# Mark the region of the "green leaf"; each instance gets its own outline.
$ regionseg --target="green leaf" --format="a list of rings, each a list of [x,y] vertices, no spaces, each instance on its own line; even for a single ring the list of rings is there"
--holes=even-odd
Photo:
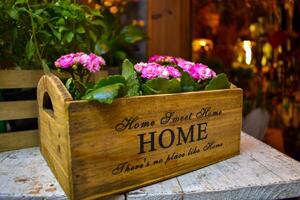
[[[113,84],[120,83],[126,85],[126,81],[124,77],[120,75],[112,75],[107,77],[103,79],[102,79],[96,84],[94,88],[98,88]]]
[[[142,88],[143,94],[148,95],[153,94],[157,94],[174,93],[181,92],[181,88],[180,81],[179,81],[176,79],[172,79],[170,80],[162,78],[155,78],[151,80],[148,80],[144,85],[143,83]]]
[[[80,26],[76,28],[76,32],[81,34],[85,33],[85,31],[84,27],[80,25]]]
[[[128,59],[126,59],[123,61],[122,68],[122,76],[124,76],[127,81],[128,77],[135,73],[134,66]]]
[[[122,60],[126,59],[127,55],[124,51],[118,50],[120,51],[114,51],[114,58],[119,61],[124,61]]]
[[[108,48],[107,44],[103,43],[98,41],[95,46],[95,53],[99,55],[102,55],[108,52],[109,50],[109,46]]]
[[[23,4],[28,2],[28,0],[17,0],[15,3],[15,5],[19,4]]]
[[[61,40],[61,33],[57,31],[53,30],[53,33],[58,40]]]
[[[66,88],[70,91],[72,90],[74,86],[73,79],[74,78],[68,78],[65,84]]]
[[[187,72],[182,72],[181,81],[181,85],[182,91],[193,91],[197,90],[197,84],[194,79],[194,78],[190,76]]]
[[[126,26],[122,29],[121,34],[121,35],[123,42],[131,44],[133,44],[144,39],[145,38],[145,34],[143,30],[135,26]]]
[[[94,43],[95,41],[96,43],[97,38],[96,34],[91,30],[88,31],[90,37]]]
[[[93,20],[91,23],[91,24],[96,25],[102,26],[103,28],[107,28],[105,24],[102,20]]]
[[[51,71],[45,59],[42,59],[42,67],[45,74],[50,74],[51,72]]]
[[[222,73],[220,74],[219,74],[215,77],[209,81],[208,85],[206,85],[205,90],[213,90],[222,89],[226,89],[230,88],[230,82],[229,82],[227,77],[226,74]]]
[[[91,14],[94,16],[102,17],[101,12],[98,10],[91,10]]]
[[[138,79],[137,75],[134,69],[134,65],[127,59],[126,58],[123,62],[122,67],[122,76],[126,79],[128,90],[127,96],[139,96],[140,94],[140,83]]]
[[[40,14],[45,10],[43,9],[38,9],[34,11],[33,16],[37,17],[41,17],[38,15],[42,15]]]
[[[61,33],[66,30],[69,30],[64,26],[60,26],[58,31]],[[68,32],[71,33],[73,32]]]
[[[31,59],[34,53],[35,49],[35,47],[33,42],[31,39],[27,42],[25,50],[26,57],[28,60],[32,60]]]
[[[59,18],[58,22],[57,20],[57,25],[65,25],[65,21],[64,18]]]
[[[136,72],[133,72],[135,73],[131,75],[127,78],[126,82],[127,80],[127,85],[128,89],[127,96],[139,96],[141,95],[140,88],[140,83],[137,76]]]
[[[17,20],[19,19],[19,15],[18,11],[14,8],[13,8],[9,10],[8,13],[8,14],[12,19]]]
[[[121,83],[114,83],[116,84],[108,85],[101,87],[89,93],[82,97],[82,99],[90,101],[97,101],[101,103],[104,103],[111,104],[115,98],[119,96],[119,93],[122,88],[126,86],[125,85]]]
[[[74,33],[70,31],[71,32],[67,32],[64,36],[64,39],[69,43],[73,40],[74,34]]]

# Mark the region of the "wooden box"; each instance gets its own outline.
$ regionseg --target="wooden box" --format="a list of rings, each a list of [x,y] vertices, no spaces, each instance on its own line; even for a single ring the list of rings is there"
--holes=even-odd
[[[238,88],[223,90],[207,91],[123,98],[117,99],[110,105],[84,101],[73,101],[71,96],[59,79],[53,75],[42,76],[38,86],[38,98],[41,151],[68,196],[72,199],[94,199],[116,193],[120,193],[186,173],[239,154],[241,124],[242,116],[242,90]]]

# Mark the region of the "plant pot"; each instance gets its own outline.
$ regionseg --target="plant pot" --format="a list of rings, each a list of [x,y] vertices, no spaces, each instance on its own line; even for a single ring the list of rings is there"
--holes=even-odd
[[[173,94],[153,95],[117,99],[110,105],[80,100],[75,102],[67,90],[56,76],[52,75],[42,76],[38,86],[38,102],[41,151],[64,190],[70,199],[95,199],[105,196],[130,190],[186,173],[220,161],[239,154],[242,113],[242,90],[238,88],[223,90],[194,92]]]

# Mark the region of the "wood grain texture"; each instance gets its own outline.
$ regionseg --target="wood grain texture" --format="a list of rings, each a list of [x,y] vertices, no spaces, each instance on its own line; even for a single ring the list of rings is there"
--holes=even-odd
[[[36,147],[22,150],[6,152],[0,154],[0,200],[43,200],[66,200],[68,199],[63,190],[47,165],[38,148]],[[124,200],[124,195],[118,195],[105,199],[108,200]]]
[[[0,70],[0,89],[28,88],[36,88],[38,81],[43,74],[43,70]],[[0,101],[0,120],[15,120],[32,118],[36,118],[38,114],[37,104],[37,100],[25,100],[21,101]],[[37,130],[30,130],[28,131],[23,131],[11,133],[0,134],[0,151],[6,151],[37,146],[39,142],[38,141],[38,137]]]
[[[138,200],[177,199],[243,199],[282,199],[300,196],[300,163],[290,158],[268,146],[245,134],[241,134],[241,151],[240,155],[214,165],[209,166],[184,175],[126,193],[126,199],[131,200]],[[41,154],[38,148],[31,148],[20,150],[0,153],[0,200],[33,200],[31,199],[63,200],[68,199],[48,167]],[[118,200],[124,199],[124,195],[117,195],[104,198]]]
[[[37,101],[35,100],[24,100],[22,101],[8,101],[0,102],[0,120],[15,120],[20,119],[37,118],[38,113],[37,108]]]
[[[117,99],[110,105],[84,101],[73,101],[69,93],[56,76],[43,76],[38,87],[38,95],[41,148],[42,152],[64,189],[71,199],[93,199],[121,192],[170,178],[208,165],[233,156],[239,154],[241,120],[242,90],[237,88],[225,90],[146,96]],[[52,102],[52,110],[42,102],[45,94],[49,95]],[[152,139],[153,147],[148,142],[143,144],[142,140],[147,141]],[[166,123],[161,122],[170,115]],[[131,119],[132,124],[128,125]],[[190,153],[193,149],[195,153]]]
[[[40,142],[41,151],[43,155],[46,159],[49,165],[63,188],[68,195],[72,194],[70,163],[70,149],[68,130],[69,129],[68,120],[67,110],[65,105],[65,101],[73,99],[60,80],[56,76],[52,75],[48,75],[42,77],[39,82],[37,90],[38,105],[39,111],[39,120]]]
[[[241,151],[240,155],[196,171],[180,176],[176,178],[182,190],[176,193],[181,193],[182,199],[216,199],[214,200],[223,199],[279,199],[296,197],[300,197],[300,163],[288,157],[274,149],[248,135],[243,133],[241,139]],[[158,187],[150,186],[127,193],[127,199],[141,200],[144,197],[149,197],[146,199],[162,199],[170,197],[165,191],[165,186]]]
[[[148,27],[147,27],[149,39],[147,44],[148,46],[148,57],[154,54],[169,55],[178,56],[189,59],[190,55],[191,48],[190,19],[190,0],[160,0],[158,1],[147,1],[148,11],[148,19],[147,21]]]
[[[40,78],[43,74],[43,71],[41,70],[0,70],[0,89],[4,89],[23,88],[36,88],[38,82]]]
[[[13,150],[31,147],[38,146],[39,142],[38,135],[38,130],[30,130],[28,131],[24,131],[12,132],[0,134],[0,152]]]

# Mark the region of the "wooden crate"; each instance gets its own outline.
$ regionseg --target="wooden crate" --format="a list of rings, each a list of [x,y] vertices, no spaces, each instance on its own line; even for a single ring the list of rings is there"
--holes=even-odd
[[[43,70],[0,70],[0,89],[5,89],[28,88],[36,88],[39,80],[43,74]],[[24,100],[20,101],[0,101],[0,121],[5,120],[15,120],[33,118],[37,118],[38,113],[37,108],[37,100]],[[38,146],[39,141],[38,136],[38,130],[26,130],[28,131],[23,131],[4,133],[0,133],[0,152],[24,148],[29,147]]]
[[[84,101],[74,101],[68,91],[56,76],[52,75],[42,76],[38,86],[38,101],[41,151],[61,185],[70,199],[94,199],[108,195],[123,192],[173,177],[220,161],[239,154],[241,124],[242,116],[242,90],[238,88],[223,90],[194,92],[184,93],[123,98],[118,99],[110,105]]]

